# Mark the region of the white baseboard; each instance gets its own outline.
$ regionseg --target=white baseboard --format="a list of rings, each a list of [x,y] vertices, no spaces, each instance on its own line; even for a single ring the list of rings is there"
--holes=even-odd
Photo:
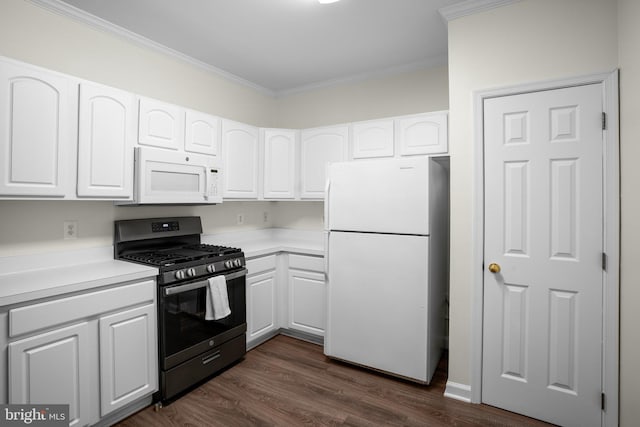
[[[471,389],[470,385],[463,384],[457,383],[451,381],[447,381],[444,396],[450,398],[466,402],[471,404]]]

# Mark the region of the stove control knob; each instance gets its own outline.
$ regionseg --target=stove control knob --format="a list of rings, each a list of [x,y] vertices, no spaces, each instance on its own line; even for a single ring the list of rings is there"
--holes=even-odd
[[[188,277],[192,277],[196,275],[196,272],[194,268],[191,268],[187,269],[187,275]]]
[[[183,270],[179,270],[175,272],[175,278],[181,280],[185,278],[185,271]]]
[[[231,268],[233,265],[231,260],[228,260],[224,262],[225,267],[227,268]]]
[[[235,259],[233,262],[235,267],[240,267],[242,264],[240,259]]]
[[[216,272],[215,271],[215,267],[214,264],[211,264],[206,267],[207,272],[212,273]]]

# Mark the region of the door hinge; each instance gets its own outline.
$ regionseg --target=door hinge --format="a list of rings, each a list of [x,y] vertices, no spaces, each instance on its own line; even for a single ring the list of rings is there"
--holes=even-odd
[[[606,253],[602,253],[602,267],[603,271],[607,272],[607,255]]]
[[[605,393],[601,393],[601,410],[604,411],[605,411],[605,404],[606,402]]]
[[[606,130],[607,120],[606,116],[607,117],[605,112],[602,112],[602,130]]]

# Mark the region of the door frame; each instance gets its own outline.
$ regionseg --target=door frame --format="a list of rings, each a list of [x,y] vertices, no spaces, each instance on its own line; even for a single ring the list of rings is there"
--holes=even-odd
[[[606,114],[606,128],[603,133],[603,191],[604,225],[603,251],[607,254],[607,268],[603,275],[603,342],[602,377],[603,391],[606,395],[605,409],[602,420],[602,426],[617,426],[619,417],[619,308],[620,246],[620,186],[618,69],[610,72],[559,80],[553,80],[474,92],[474,160],[473,215],[472,232],[473,240],[472,303],[470,399],[472,403],[482,403],[482,361],[484,272],[482,267],[484,260],[484,99],[592,84],[602,84],[603,92],[603,110]]]

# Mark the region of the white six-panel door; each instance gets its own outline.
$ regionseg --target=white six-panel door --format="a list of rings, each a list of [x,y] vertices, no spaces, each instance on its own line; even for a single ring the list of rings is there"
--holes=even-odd
[[[603,188],[602,88],[600,84],[590,85],[487,99],[484,104],[485,178],[485,252],[482,402],[565,426],[601,426],[602,358],[602,308]]]

